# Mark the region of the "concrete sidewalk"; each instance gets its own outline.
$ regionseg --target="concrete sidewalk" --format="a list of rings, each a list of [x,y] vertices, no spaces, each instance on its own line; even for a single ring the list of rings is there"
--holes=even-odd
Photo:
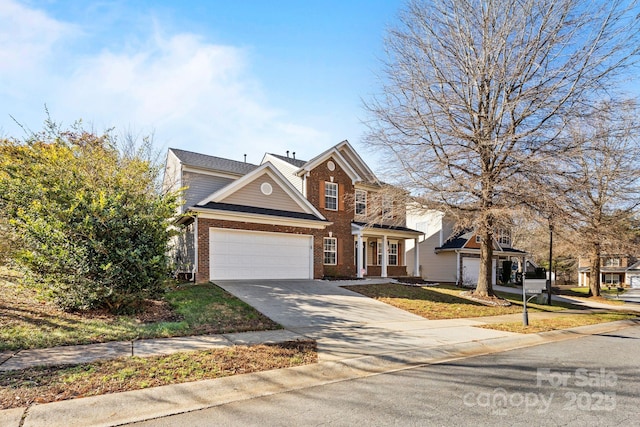
[[[296,333],[282,329],[278,330],[182,337],[139,340],[56,347],[41,349],[23,350],[15,352],[3,352],[0,356],[0,371],[19,370],[37,366],[48,366],[89,363],[101,360],[109,360],[118,358],[135,356],[144,357],[167,355],[179,352],[196,351],[201,351],[238,345],[273,344],[283,342],[309,339]]]
[[[585,298],[582,298],[566,296],[552,295],[552,301],[564,302],[584,307],[596,309],[603,309],[619,311],[631,311],[640,313],[640,304],[629,302],[625,302],[625,304],[619,305],[609,304],[590,301]],[[496,291],[522,295],[522,288],[516,288],[494,285],[493,288]]]
[[[216,406],[237,401],[246,401],[253,398],[304,389],[311,387],[407,369],[421,365],[440,363],[447,361],[582,337],[588,335],[608,333],[639,324],[633,321],[620,321],[611,323],[587,326],[538,334],[517,335],[483,340],[474,340],[470,336],[468,341],[450,345],[433,345],[369,356],[326,362],[298,367],[160,387],[63,401],[0,411],[0,424],[4,427],[51,427],[118,426]]]

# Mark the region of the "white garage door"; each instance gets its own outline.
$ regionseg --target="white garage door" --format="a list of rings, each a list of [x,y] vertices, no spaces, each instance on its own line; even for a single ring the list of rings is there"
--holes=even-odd
[[[640,276],[632,276],[630,279],[630,284],[631,288],[640,288]]]
[[[468,283],[470,285],[477,285],[479,275],[480,265],[480,258],[471,258],[463,257],[462,261],[463,267],[463,275],[462,279],[464,283]],[[492,265],[492,285],[496,285],[496,261],[494,258]]]
[[[308,235],[300,235],[210,228],[210,280],[262,279],[309,279],[313,277],[313,237]]]

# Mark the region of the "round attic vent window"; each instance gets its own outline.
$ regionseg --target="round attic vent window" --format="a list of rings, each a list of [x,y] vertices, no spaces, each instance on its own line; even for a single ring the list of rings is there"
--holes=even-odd
[[[273,190],[273,189],[270,183],[266,182],[262,183],[260,188],[262,193],[265,195],[271,195]]]
[[[328,161],[327,166],[327,167],[330,171],[334,171],[335,169],[335,163],[332,161]]]

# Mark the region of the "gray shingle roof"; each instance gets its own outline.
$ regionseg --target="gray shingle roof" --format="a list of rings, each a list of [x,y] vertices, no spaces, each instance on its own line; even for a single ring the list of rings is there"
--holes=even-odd
[[[307,163],[307,161],[279,155],[273,153],[269,153],[270,155],[287,162],[297,167],[302,167],[303,165]]]
[[[437,249],[458,249],[463,248],[466,243],[468,240],[468,238],[460,237],[455,237],[448,240],[441,246],[436,248]]]
[[[184,165],[223,172],[244,175],[259,167],[258,165],[207,155],[179,149],[171,148],[170,149]]]
[[[280,217],[313,220],[323,222],[329,222],[314,215],[305,213],[263,208],[241,205],[230,204],[224,203],[210,202],[203,205],[196,205],[196,208],[202,208],[218,210],[222,210],[236,212],[250,213]]]

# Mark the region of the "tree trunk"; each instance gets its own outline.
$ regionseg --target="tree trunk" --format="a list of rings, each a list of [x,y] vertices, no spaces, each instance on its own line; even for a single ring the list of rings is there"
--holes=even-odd
[[[590,272],[589,289],[590,287],[589,296],[600,296],[600,281],[601,271],[600,267],[601,259],[601,251],[599,245],[594,245],[593,252],[590,261],[591,267]]]
[[[486,297],[494,295],[492,285],[493,252],[493,243],[492,221],[487,220],[487,224],[485,224],[479,232],[481,237],[480,260],[480,265],[478,281],[474,294],[478,296]]]

